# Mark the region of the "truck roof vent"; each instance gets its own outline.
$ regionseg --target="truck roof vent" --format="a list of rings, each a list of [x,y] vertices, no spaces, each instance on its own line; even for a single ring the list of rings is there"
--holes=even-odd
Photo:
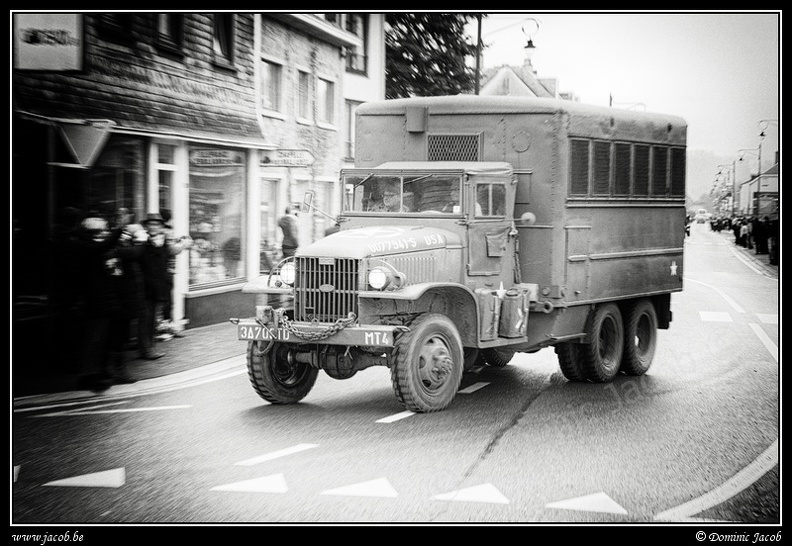
[[[427,159],[430,161],[479,161],[480,153],[480,134],[430,134],[428,137],[428,144]]]

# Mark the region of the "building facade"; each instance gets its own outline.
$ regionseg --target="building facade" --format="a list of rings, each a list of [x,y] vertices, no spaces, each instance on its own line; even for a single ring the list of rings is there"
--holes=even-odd
[[[175,236],[190,235],[194,246],[176,257],[173,296],[174,316],[190,328],[224,321],[252,308],[240,288],[278,260],[281,235],[276,223],[288,205],[301,202],[305,191],[315,191],[315,204],[333,216],[340,206],[338,173],[353,144],[354,132],[348,124],[349,109],[359,102],[384,98],[384,16],[362,14],[204,13],[110,13],[68,14],[16,13],[13,19],[14,63],[12,77],[12,146],[13,296],[45,302],[59,267],[51,262],[51,238],[65,223],[63,212],[76,210],[111,217],[121,206],[133,210],[139,219],[157,211],[169,219]],[[300,214],[301,243],[323,236],[329,221],[321,214]]]

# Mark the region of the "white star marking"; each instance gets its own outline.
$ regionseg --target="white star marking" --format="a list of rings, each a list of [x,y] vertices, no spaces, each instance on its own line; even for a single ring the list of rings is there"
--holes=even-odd
[[[673,261],[670,267],[671,272],[670,275],[672,276],[677,275],[677,267],[678,267],[675,261]]]

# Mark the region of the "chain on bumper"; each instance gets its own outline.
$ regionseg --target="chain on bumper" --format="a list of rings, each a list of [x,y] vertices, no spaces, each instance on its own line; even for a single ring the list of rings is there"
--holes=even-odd
[[[329,325],[318,331],[307,331],[300,328],[293,323],[283,312],[279,312],[278,320],[285,330],[309,342],[317,342],[328,338],[336,334],[345,328],[352,325],[356,320],[356,315],[352,311],[348,314],[347,318],[337,319],[334,323]]]

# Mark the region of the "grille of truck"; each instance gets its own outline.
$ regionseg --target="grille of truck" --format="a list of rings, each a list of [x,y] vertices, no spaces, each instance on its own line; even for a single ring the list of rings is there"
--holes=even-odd
[[[297,262],[297,274],[295,282],[295,320],[306,321],[333,322],[340,318],[346,318],[351,311],[357,313],[358,295],[358,261],[353,259],[305,257],[298,257]]]

